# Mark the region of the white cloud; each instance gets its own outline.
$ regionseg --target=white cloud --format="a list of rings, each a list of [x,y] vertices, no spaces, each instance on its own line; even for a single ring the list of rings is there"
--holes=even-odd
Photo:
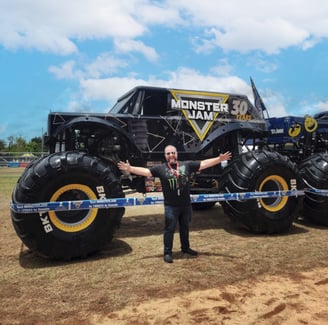
[[[211,68],[211,72],[216,75],[224,76],[228,76],[232,72],[233,68],[231,64],[230,64],[228,59],[226,58],[222,58],[224,59],[220,59],[219,64]]]
[[[74,0],[70,1],[62,0],[53,1],[35,0],[2,0],[0,4],[0,42],[5,48],[14,49],[24,48],[35,49],[65,55],[77,52],[79,43],[85,40],[96,40],[113,39],[122,51],[136,51],[144,54],[148,60],[155,61],[158,55],[156,50],[145,44],[141,37],[151,34],[154,27],[162,27],[168,29],[182,28],[185,32],[200,35],[195,41],[197,51],[208,51],[218,47],[227,50],[245,51],[258,50],[268,53],[276,53],[283,49],[293,46],[297,46],[304,49],[312,47],[324,37],[328,37],[328,26],[327,22],[328,4],[326,0],[314,0],[310,1],[302,0],[278,0],[269,2],[261,0],[234,0],[217,3],[210,0],[173,0],[162,1],[140,0]],[[127,40],[120,44],[121,39]]]
[[[275,71],[279,68],[278,60],[274,57],[270,56],[269,58],[257,53],[249,58],[248,61],[247,65],[253,67],[258,71],[260,71],[266,73],[271,73]]]
[[[106,100],[111,105],[122,95],[129,90],[138,85],[144,85],[149,83],[142,79],[123,77],[125,78],[113,77],[114,78],[96,79],[84,79],[80,81],[80,85],[82,97],[84,101]]]
[[[179,7],[174,5],[172,6],[169,1],[140,1],[135,9],[137,14],[138,18],[147,25],[162,25],[168,27],[175,27],[181,25],[186,25],[182,18],[179,12]]]
[[[68,54],[77,51],[76,40],[99,39],[121,37],[132,38],[137,37],[143,34],[147,27],[135,18],[135,9],[142,0],[122,0],[118,1],[112,0],[95,0],[91,1],[85,0],[74,0],[70,1],[60,0],[54,1],[32,0],[18,0],[14,1],[2,1],[0,4],[0,19],[1,23],[0,36],[0,41],[4,47],[13,49],[22,48],[29,48],[57,53]]]
[[[279,97],[280,96],[276,97],[267,98],[263,96],[261,96],[263,101],[264,102],[270,117],[281,117],[289,115],[286,110],[286,108],[282,102]]]
[[[120,59],[109,53],[100,53],[94,60],[90,62],[78,62],[71,60],[65,62],[58,66],[50,66],[48,70],[58,79],[75,79],[77,80],[85,78],[102,78],[100,77],[111,75],[116,72],[120,69],[127,66],[127,61]]]
[[[108,75],[110,75],[127,66],[127,62],[124,60],[120,59],[109,53],[101,53],[94,61],[88,64],[86,64],[85,68],[86,74],[88,77],[97,78],[102,77]]]
[[[199,90],[217,91],[224,92],[240,93],[245,94],[249,93],[250,87],[241,78],[234,76],[225,76],[205,75],[198,71],[193,69],[184,67],[181,67],[176,70],[171,72],[168,72],[169,76],[169,80],[166,81],[167,86],[170,87],[185,88]]]
[[[261,0],[234,0],[217,3],[214,4],[212,0],[184,0],[176,1],[170,0],[170,4],[179,8],[180,12],[185,14],[191,25],[200,29],[204,28],[203,38],[203,42],[195,41],[198,45],[197,50],[207,52],[216,47],[220,47],[226,50],[234,50],[243,52],[253,50],[260,50],[267,53],[276,53],[288,47],[295,46],[306,49],[313,45],[323,37],[328,37],[328,26],[326,17],[328,13],[328,3],[324,0],[315,0],[310,2],[305,0],[278,0],[269,2]]]
[[[301,103],[299,108],[298,111],[294,112],[292,112],[296,115],[302,116],[309,115],[313,115],[317,113],[328,111],[328,100],[322,100],[324,101],[310,102],[306,101]]]
[[[265,88],[263,89],[257,88],[265,106],[270,117],[281,117],[289,115],[287,111],[286,104],[286,99],[283,94],[273,91],[269,88]],[[247,95],[252,103],[254,103],[254,99],[253,94],[251,89],[251,95]]]
[[[84,101],[101,100],[106,100],[111,105],[123,94],[134,87],[140,85],[148,85],[161,87],[190,89],[201,90],[227,92],[245,94],[252,97],[251,89],[249,85],[243,80],[236,76],[218,77],[207,75],[203,75],[199,72],[192,69],[182,67],[173,72],[167,72],[168,78],[167,80],[150,77],[146,80],[141,78],[133,77],[117,77],[102,79],[85,79],[80,81],[81,92]]]
[[[125,40],[119,39],[115,41],[115,46],[118,52],[122,53],[137,52],[141,53],[142,54],[150,61],[157,61],[158,57],[159,57],[156,51],[156,50],[151,47],[145,45],[143,42],[139,41],[131,40],[127,39]]]
[[[315,108],[321,112],[326,111],[328,111],[328,100],[324,101],[321,101],[316,104],[315,103]]]
[[[214,46],[222,48],[226,50],[236,50],[242,52],[247,52],[253,50],[261,50],[269,54],[273,54],[277,53],[282,49],[290,46],[294,46],[300,44],[307,39],[309,35],[306,30],[294,26],[288,22],[280,19],[276,19],[264,22],[266,23],[245,19],[240,19],[235,25],[229,26],[229,30],[222,30],[219,28],[213,28],[210,32],[212,35],[211,41]],[[206,44],[206,49],[208,48],[208,44]]]
[[[317,100],[306,98],[308,99],[302,100],[300,101],[296,109],[291,108],[289,112],[289,115],[303,116],[308,115],[312,115],[312,116],[318,113],[324,112],[328,112],[328,100],[323,100],[315,101]]]
[[[65,62],[59,66],[50,66],[48,70],[58,79],[75,79],[77,76],[76,72],[74,70],[75,66],[75,62],[72,60]]]
[[[93,112],[93,108],[87,103],[84,103],[79,100],[74,100],[73,98],[68,104],[66,108],[65,106],[65,111],[72,112]]]

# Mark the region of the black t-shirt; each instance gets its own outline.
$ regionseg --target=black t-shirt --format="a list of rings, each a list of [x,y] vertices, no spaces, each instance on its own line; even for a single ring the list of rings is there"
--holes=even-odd
[[[200,161],[184,161],[182,162],[178,162],[178,171],[177,169],[177,165],[171,165],[171,169],[168,164],[163,164],[151,167],[150,170],[154,177],[159,177],[161,182],[164,199],[164,204],[172,206],[186,206],[190,205],[190,194],[189,179],[191,174],[199,170],[200,165]]]

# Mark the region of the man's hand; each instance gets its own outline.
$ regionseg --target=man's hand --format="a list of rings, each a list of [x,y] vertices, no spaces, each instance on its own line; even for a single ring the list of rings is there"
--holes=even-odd
[[[147,168],[141,167],[131,166],[128,160],[126,160],[126,162],[119,161],[117,164],[117,167],[121,170],[123,174],[127,175],[128,174],[133,174],[146,177],[152,177],[152,175],[151,171]]]
[[[117,164],[117,167],[122,171],[128,172],[128,174],[131,170],[131,166],[128,160],[126,160],[126,162],[119,161]]]
[[[231,152],[228,151],[223,154],[220,154],[220,162],[228,160],[230,160],[232,156]]]
[[[223,154],[220,154],[220,155],[216,157],[203,160],[200,162],[200,166],[199,171],[203,170],[207,168],[212,167],[223,162],[223,161],[230,160],[232,155],[231,152],[228,151]]]

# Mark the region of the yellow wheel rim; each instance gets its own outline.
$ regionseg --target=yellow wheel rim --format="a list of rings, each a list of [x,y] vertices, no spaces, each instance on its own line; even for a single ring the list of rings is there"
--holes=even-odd
[[[297,123],[297,124],[291,126],[288,131],[289,136],[293,137],[297,137],[300,133],[302,128],[300,124]]]
[[[276,175],[271,175],[267,177],[261,182],[261,183],[259,187],[259,191],[284,191],[288,190],[288,185],[284,178],[280,176]],[[259,199],[261,206],[265,209],[270,212],[276,212],[284,208],[288,200],[288,199],[287,195],[282,197],[268,198],[263,198]]]
[[[305,124],[305,130],[310,133],[314,132],[317,128],[318,126],[318,122],[313,118],[309,116],[308,115],[305,119],[304,126]]]
[[[64,212],[48,211],[49,218],[54,226],[61,230],[65,232],[77,232],[86,229],[93,222],[97,215],[98,210],[99,209],[96,208],[87,210],[75,212],[71,211],[65,213],[68,217],[69,221],[69,215],[75,213],[84,214],[86,215],[81,215],[78,221],[70,222],[65,221],[59,216]],[[50,199],[50,202],[55,202],[66,192],[71,191],[75,191],[85,196],[90,200],[97,199],[97,197],[93,190],[89,187],[85,185],[79,184],[70,184],[65,186],[61,187],[54,193]]]

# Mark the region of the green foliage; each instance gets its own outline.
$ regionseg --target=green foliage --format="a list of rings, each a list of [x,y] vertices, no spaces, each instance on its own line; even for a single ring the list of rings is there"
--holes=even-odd
[[[5,152],[9,152],[13,153],[18,152],[42,152],[42,138],[40,137],[36,137],[32,138],[28,143],[23,137],[17,137],[9,136],[7,140],[7,142],[4,140],[0,139],[0,151]]]
[[[0,139],[0,151],[5,151],[6,147],[6,145],[5,141]]]
[[[42,150],[42,141],[41,137],[34,137],[36,138],[32,138],[30,142],[26,144],[26,150],[24,151],[33,152],[41,152]]]

